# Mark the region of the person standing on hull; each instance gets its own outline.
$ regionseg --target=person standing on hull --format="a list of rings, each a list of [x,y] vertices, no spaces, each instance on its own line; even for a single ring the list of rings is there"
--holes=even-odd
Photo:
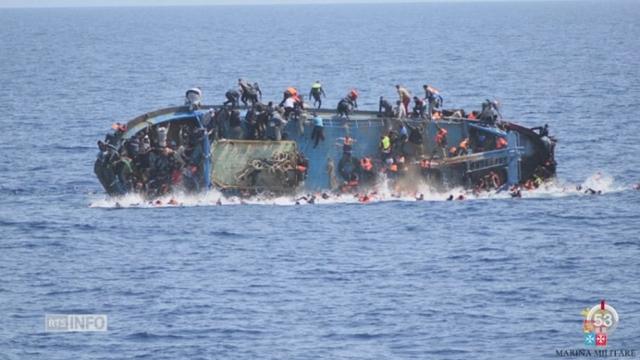
[[[389,118],[393,117],[394,113],[392,104],[382,96],[381,96],[379,100],[379,105],[378,116],[382,117]]]
[[[411,94],[408,89],[398,84],[396,87],[399,96],[399,100],[400,100],[404,108],[406,114],[410,113],[409,112],[409,104],[411,101]]]
[[[270,126],[273,127],[273,140],[278,141],[282,141],[282,128],[286,125],[286,121],[283,117],[284,111],[280,106],[272,113],[271,117]]]
[[[260,101],[262,101],[262,92],[260,87],[258,83],[259,82],[254,82],[253,87],[254,90],[257,96],[257,100],[256,103]]]
[[[280,101],[279,106],[284,106],[285,102],[288,98],[293,97],[295,101],[298,96],[298,94],[297,89],[293,87],[288,87],[283,93],[283,98],[281,102]]]
[[[354,89],[349,92],[349,94],[345,97],[338,103],[337,110],[339,116],[344,117],[349,121],[349,114],[354,110],[352,109],[357,109],[357,100],[358,94],[357,90]]]
[[[416,96],[413,97],[414,102],[414,106],[412,115],[415,117],[424,118],[425,110],[426,105],[424,100]]]
[[[423,87],[425,94],[425,101],[427,102],[428,110],[428,114],[429,120],[432,120],[432,115],[434,110],[442,106],[442,102],[443,102],[442,98],[439,94],[439,90],[427,84],[426,83]]]
[[[296,105],[296,102],[293,96],[288,96],[285,100],[282,106],[283,106],[284,110],[284,118],[288,120]]]
[[[313,85],[312,83],[311,89],[309,95],[309,100],[313,99],[314,103],[314,105],[318,109],[320,109],[322,105],[322,97],[326,97],[326,95],[323,89],[322,85],[318,79]]]
[[[240,90],[241,96],[240,101],[246,106],[248,106],[249,101],[252,105],[258,103],[258,94],[256,89],[247,81],[241,78],[237,80]]]
[[[234,109],[238,107],[238,103],[240,96],[240,95],[238,91],[234,89],[229,89],[225,94],[225,96],[227,100],[223,104],[224,106],[231,105],[231,108]]]

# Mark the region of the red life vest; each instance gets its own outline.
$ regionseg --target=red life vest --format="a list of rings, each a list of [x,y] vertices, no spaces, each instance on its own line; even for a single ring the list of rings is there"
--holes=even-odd
[[[289,87],[287,90],[287,91],[290,95],[294,97],[298,95],[297,90],[293,87]]]
[[[506,147],[508,144],[507,140],[502,137],[498,137],[497,139],[496,137],[496,149],[500,149]]]
[[[373,166],[370,159],[368,158],[365,158],[361,159],[361,166],[364,171],[371,171]]]
[[[440,129],[435,137],[435,140],[437,144],[441,146],[444,144],[444,140],[447,134],[447,130],[445,129]]]

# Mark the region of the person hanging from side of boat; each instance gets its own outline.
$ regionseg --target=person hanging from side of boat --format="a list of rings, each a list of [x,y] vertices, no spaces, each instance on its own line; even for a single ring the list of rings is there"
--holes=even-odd
[[[436,134],[434,139],[437,146],[440,150],[443,159],[447,158],[447,136],[448,132],[446,129],[439,127],[441,126],[436,125],[437,130],[438,128],[437,134]]]
[[[314,145],[313,148],[315,149],[318,145],[320,141],[324,142],[325,138],[324,133],[323,121],[322,117],[321,117],[315,113],[313,113],[313,123],[314,125],[311,136],[312,141],[314,141]]]
[[[386,162],[389,158],[392,158],[392,146],[391,139],[388,132],[385,134],[380,137],[380,139],[379,148],[381,152],[381,159]]]
[[[316,82],[312,84],[309,95],[309,100],[313,99],[314,103],[314,105],[318,109],[320,109],[322,105],[322,97],[326,97],[326,95],[322,85],[318,79]]]
[[[468,137],[466,137],[462,139],[458,146],[457,156],[465,155],[468,155],[469,153],[470,141]]]

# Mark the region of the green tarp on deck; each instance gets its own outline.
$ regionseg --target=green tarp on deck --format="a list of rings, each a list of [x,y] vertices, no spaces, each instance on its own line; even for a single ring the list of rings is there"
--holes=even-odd
[[[258,189],[281,190],[291,190],[298,184],[295,180],[295,161],[287,162],[291,165],[283,168],[279,165],[278,169],[288,171],[269,171],[270,165],[274,164],[273,159],[274,155],[280,154],[280,158],[288,157],[293,160],[297,155],[297,144],[293,141],[259,141],[237,140],[221,140],[215,142],[212,147],[212,180],[215,185],[224,189]],[[261,171],[248,171],[257,159],[265,166]]]

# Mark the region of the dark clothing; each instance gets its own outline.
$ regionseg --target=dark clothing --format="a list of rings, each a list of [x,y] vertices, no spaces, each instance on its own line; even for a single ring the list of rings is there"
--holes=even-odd
[[[348,97],[345,97],[338,103],[337,110],[339,116],[343,116],[347,118],[353,109],[353,108],[357,107],[357,104]]]
[[[324,132],[324,128],[321,126],[314,126],[313,131],[312,129],[311,139],[314,140],[314,147],[315,149],[318,145],[320,141],[324,141],[325,139]]]
[[[240,95],[237,90],[230,90],[225,93],[226,101],[222,104],[225,105],[229,105],[229,104],[234,108],[238,106],[238,101],[240,97]]]
[[[426,108],[424,101],[420,99],[417,99],[413,101],[415,104],[413,110],[413,115],[417,117],[423,117],[425,112],[425,106]]]
[[[386,99],[382,99],[379,103],[379,109],[378,113],[383,116],[385,117],[389,117],[389,118],[394,116],[393,108],[392,104],[387,101]]]
[[[246,106],[247,106],[249,101],[252,105],[258,103],[258,90],[260,89],[257,90],[250,84],[245,81],[241,81],[239,85],[241,89],[241,99],[242,103]]]
[[[314,105],[317,104],[317,108],[320,109],[322,104],[322,96],[323,96],[327,97],[322,87],[312,87],[310,91],[309,98],[313,98],[314,102]]]

